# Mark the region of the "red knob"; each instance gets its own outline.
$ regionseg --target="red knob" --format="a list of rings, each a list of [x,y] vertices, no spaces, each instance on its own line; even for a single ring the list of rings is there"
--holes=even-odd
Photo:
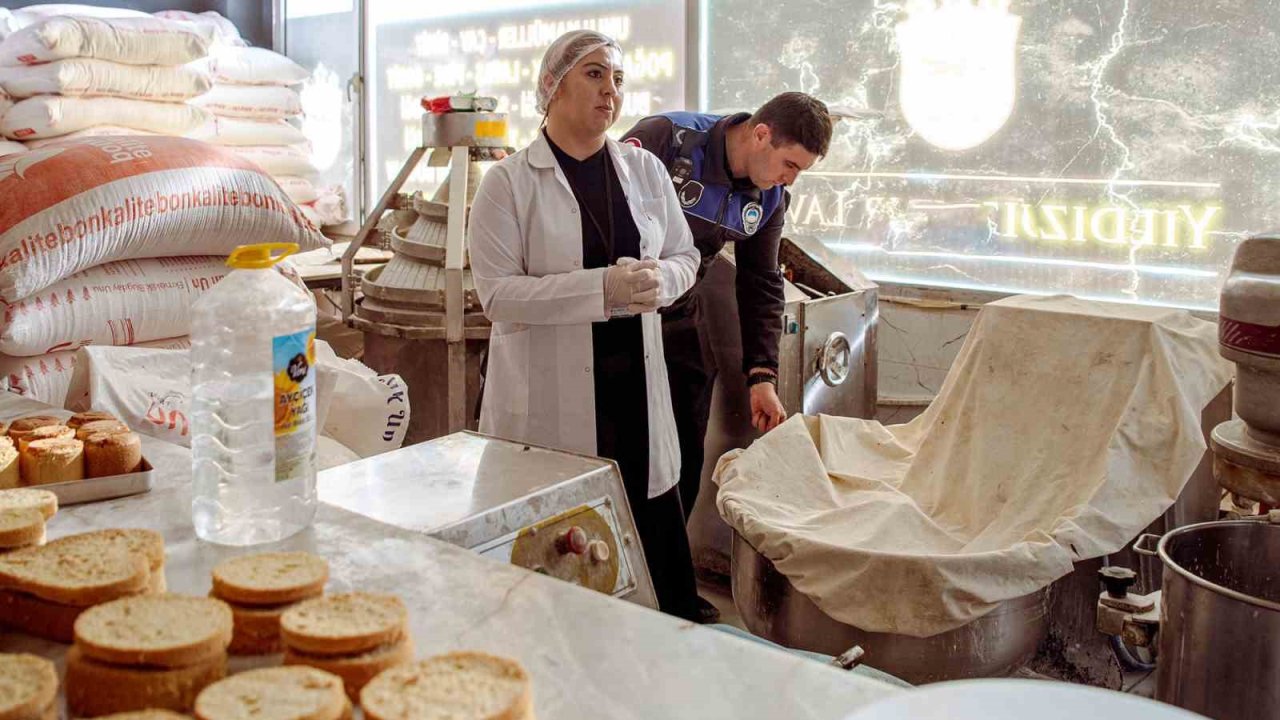
[[[563,554],[571,553],[581,555],[585,553],[588,548],[588,538],[586,532],[580,527],[574,526],[560,534],[557,539],[557,548]]]

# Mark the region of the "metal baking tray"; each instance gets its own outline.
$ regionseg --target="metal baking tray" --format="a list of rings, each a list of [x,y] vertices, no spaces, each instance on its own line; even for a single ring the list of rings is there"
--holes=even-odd
[[[145,493],[152,489],[155,473],[154,468],[144,456],[139,472],[113,476],[24,487],[52,491],[57,497],[60,506],[88,503]]]

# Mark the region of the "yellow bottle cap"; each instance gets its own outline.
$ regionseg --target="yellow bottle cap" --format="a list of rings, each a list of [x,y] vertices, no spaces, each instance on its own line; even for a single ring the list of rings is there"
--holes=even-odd
[[[288,256],[297,253],[300,248],[296,243],[264,243],[239,246],[231,253],[226,262],[228,266],[238,269],[263,269],[272,267]],[[278,250],[280,254],[273,254]]]

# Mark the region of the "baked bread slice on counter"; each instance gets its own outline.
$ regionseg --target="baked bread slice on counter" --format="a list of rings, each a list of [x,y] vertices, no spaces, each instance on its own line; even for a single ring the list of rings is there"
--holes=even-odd
[[[75,622],[75,644],[85,657],[102,663],[177,668],[194,666],[220,655],[224,656],[232,635],[232,617],[230,609],[218,599],[177,595],[147,595],[125,598],[98,605],[84,612]]]
[[[0,720],[34,720],[46,717],[51,707],[56,717],[56,699],[58,687],[58,676],[53,662],[29,654],[0,654]]]
[[[305,601],[286,611],[280,619],[281,635],[287,647],[310,655],[329,656],[361,654],[397,642],[406,634],[408,619],[407,609],[398,597],[366,593],[351,593],[323,597]]]
[[[40,509],[32,507],[0,509],[0,551],[10,550],[43,544],[45,540],[45,517]]]
[[[86,607],[145,591],[149,585],[151,574],[145,557],[114,546],[98,543],[60,545],[55,541],[39,547],[21,549],[0,556],[0,588],[26,593],[47,601],[63,605]]]
[[[342,681],[334,675],[308,667],[294,666],[256,670],[237,674],[211,685],[200,694],[195,703],[195,715],[200,720],[342,720],[350,717],[352,711],[343,689]]]
[[[306,552],[282,552],[241,556],[224,561],[213,568],[213,594],[220,599],[246,606],[274,606],[302,601],[321,595],[329,576],[329,565],[324,558]]]
[[[47,520],[51,519],[56,513],[58,508],[58,500],[55,494],[47,490],[22,488],[0,490],[0,509],[11,508],[34,507],[39,509]]]
[[[534,720],[531,681],[523,666],[513,660],[477,652],[455,652],[395,667],[374,678],[361,692],[360,703],[367,720]]]
[[[112,713],[135,711],[141,708],[156,708],[184,712],[190,709],[203,689],[226,677],[226,654],[216,654],[188,667],[166,668],[132,667],[100,662],[85,656],[80,646],[72,646],[66,657],[65,693],[68,707],[73,717],[95,717]]]
[[[410,662],[414,659],[416,654],[412,639],[407,636],[396,643],[378,648],[362,654],[350,656],[328,657],[311,655],[286,648],[283,661],[286,666],[297,665],[304,665],[331,673],[342,679],[346,693],[352,702],[359,702],[360,692],[371,680],[390,668]]]

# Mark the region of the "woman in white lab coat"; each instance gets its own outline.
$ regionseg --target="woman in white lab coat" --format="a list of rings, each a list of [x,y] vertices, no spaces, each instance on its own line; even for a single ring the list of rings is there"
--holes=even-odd
[[[676,490],[680,461],[657,309],[673,302],[693,285],[699,257],[666,170],[653,154],[609,139],[605,135],[620,113],[624,74],[621,49],[612,39],[591,31],[575,31],[558,38],[544,57],[538,80],[538,108],[546,122],[534,143],[488,170],[479,188],[470,214],[469,247],[474,282],[486,315],[493,324],[480,421],[480,431],[504,438],[613,459],[619,464],[662,610],[696,620],[696,592],[687,537]]]

